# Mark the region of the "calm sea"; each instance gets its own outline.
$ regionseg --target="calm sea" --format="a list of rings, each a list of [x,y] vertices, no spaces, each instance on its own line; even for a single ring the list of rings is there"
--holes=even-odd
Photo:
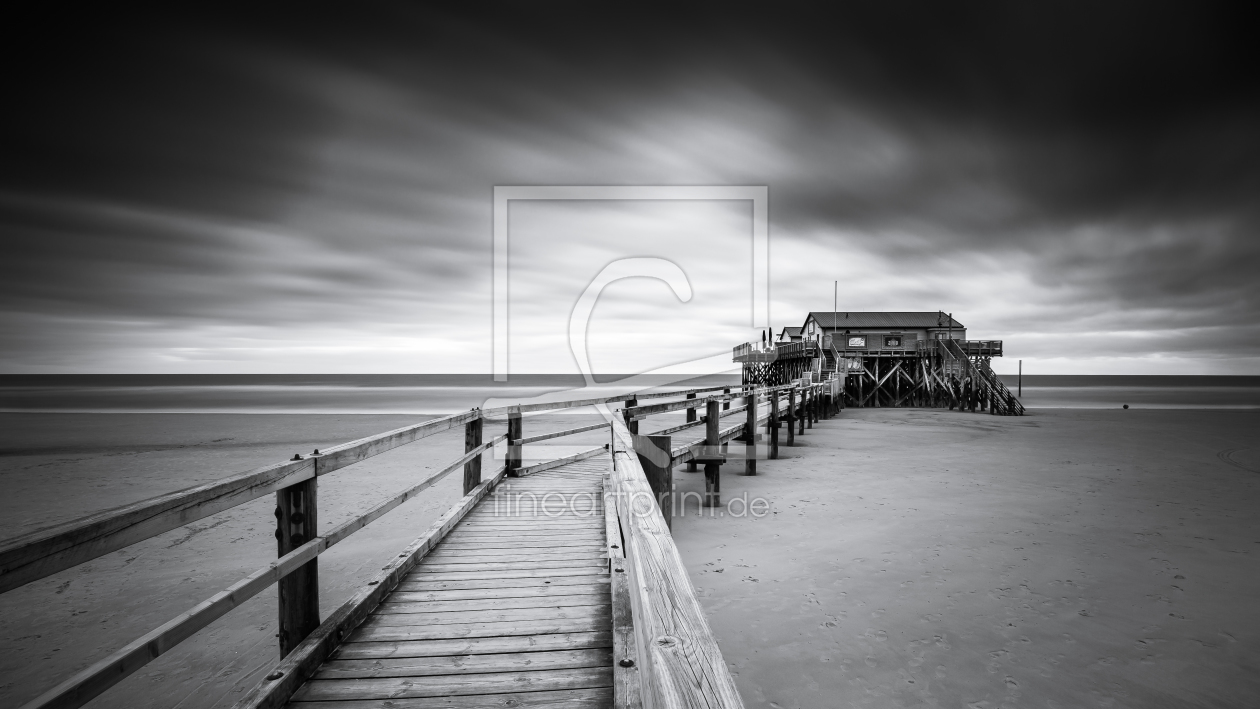
[[[508,383],[495,383],[489,375],[0,375],[0,412],[175,413],[443,414],[480,406],[489,399],[521,400],[549,393],[573,392],[562,398],[592,398],[617,395],[626,390],[612,377],[586,388],[581,377],[568,375],[513,375]],[[1031,375],[1023,377],[1023,402],[1030,408],[1117,408],[1127,404],[1132,408],[1260,408],[1260,376],[1067,376]],[[738,384],[738,375],[701,377],[685,381],[660,380],[646,382],[659,390]],[[1002,376],[1013,392],[1018,388],[1015,376]]]

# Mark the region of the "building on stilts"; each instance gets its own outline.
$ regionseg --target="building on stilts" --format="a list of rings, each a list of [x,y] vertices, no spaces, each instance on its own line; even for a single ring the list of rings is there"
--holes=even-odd
[[[742,363],[744,383],[770,387],[807,376],[817,381],[835,378],[847,407],[933,407],[986,412],[997,415],[1023,415],[1024,407],[991,369],[991,359],[1004,354],[1001,340],[968,340],[966,327],[945,312],[827,312],[810,312],[792,342],[782,336],[767,345],[750,343],[734,348],[734,361]]]

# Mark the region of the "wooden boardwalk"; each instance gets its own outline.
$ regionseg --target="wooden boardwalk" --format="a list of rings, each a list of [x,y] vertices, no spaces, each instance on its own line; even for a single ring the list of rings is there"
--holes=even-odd
[[[385,707],[612,707],[613,659],[612,616],[604,509],[602,503],[604,475],[610,471],[610,455],[604,454],[524,477],[506,479],[475,506],[348,637],[293,696],[289,706],[310,709]]]

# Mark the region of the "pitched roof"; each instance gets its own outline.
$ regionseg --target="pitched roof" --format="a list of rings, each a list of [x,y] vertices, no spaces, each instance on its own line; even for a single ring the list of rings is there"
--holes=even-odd
[[[801,335],[802,327],[783,327],[781,334],[783,336],[795,337]]]
[[[948,315],[937,311],[921,312],[850,312],[813,311],[809,313],[823,328],[930,328],[942,327],[965,328],[962,324]]]

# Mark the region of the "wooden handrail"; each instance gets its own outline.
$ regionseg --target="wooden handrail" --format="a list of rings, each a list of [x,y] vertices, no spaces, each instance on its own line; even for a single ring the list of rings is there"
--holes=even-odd
[[[685,568],[634,450],[631,435],[624,423],[613,420],[613,482],[625,545],[629,589],[645,704],[656,709],[678,709],[700,707],[719,709],[742,709],[743,705],[732,677],[710,629]]]
[[[423,422],[327,448],[321,453],[253,470],[221,480],[106,511],[14,538],[0,544],[0,593],[257,498],[304,484],[313,484],[313,479],[408,443],[498,414],[628,401],[625,395],[613,397],[469,411]],[[300,544],[280,558],[47,691],[26,707],[78,707],[245,601],[315,560],[320,554],[504,441],[519,445],[612,426],[614,446],[621,432],[629,435],[619,416],[608,422],[530,437],[501,435],[477,446],[470,443],[464,455],[427,479],[404,490],[327,533]],[[340,640],[341,635],[360,621],[382,597],[382,587],[362,591],[297,646],[281,664],[301,675],[301,668],[314,668]],[[506,464],[491,480],[480,483],[422,540],[408,550],[408,563],[387,566],[388,578],[400,578],[435,542],[509,471]],[[274,706],[292,678],[255,697],[258,703],[249,706]],[[739,389],[744,387],[712,387],[685,391],[635,395],[635,399],[675,397],[709,391]],[[523,474],[594,455],[603,449],[595,448],[564,459],[519,470]],[[743,423],[722,431],[725,440],[739,434]],[[747,408],[743,406],[724,411],[721,416],[733,415]],[[715,398],[726,400],[742,395],[736,391]]]
[[[424,481],[377,505],[367,512],[310,541],[117,651],[73,676],[22,707],[22,709],[45,709],[79,707],[242,603],[269,587],[336,544],[464,465],[468,461],[508,438],[505,434],[483,444]]]

